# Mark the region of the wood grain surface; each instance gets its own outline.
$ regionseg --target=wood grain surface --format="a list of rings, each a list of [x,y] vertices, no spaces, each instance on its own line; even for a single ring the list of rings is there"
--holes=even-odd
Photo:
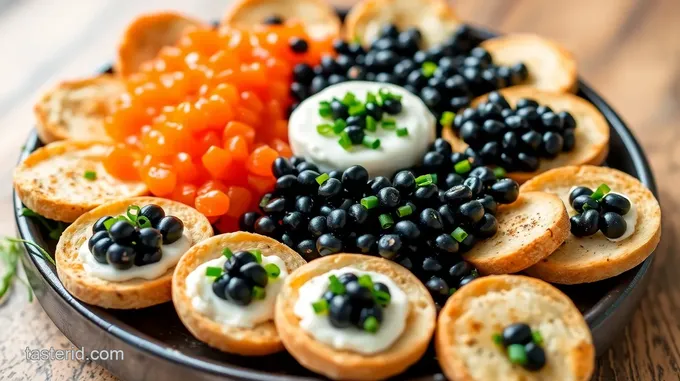
[[[680,223],[674,219],[674,213],[680,210],[680,150],[675,149],[680,134],[680,21],[680,0],[581,0],[559,1],[531,0],[458,0],[453,3],[464,20],[504,32],[532,32],[557,40],[576,54],[581,75],[619,112],[633,130],[649,157],[658,183],[664,216],[662,241],[656,253],[651,283],[641,304],[629,325],[616,340],[611,350],[599,359],[594,380],[679,380],[680,373],[680,256],[675,252]],[[59,0],[0,0],[0,50],[4,53],[0,63],[0,180],[5,185],[0,197],[0,234],[15,235],[11,203],[11,174],[20,149],[33,124],[32,105],[41,91],[61,79],[88,75],[110,60],[122,29],[137,13],[153,9],[178,9],[206,19],[218,19],[229,0]],[[0,307],[0,380],[115,380],[113,376],[94,363],[74,361],[26,361],[25,348],[70,348],[71,344],[50,321],[37,302],[27,303],[24,286],[18,284]]]

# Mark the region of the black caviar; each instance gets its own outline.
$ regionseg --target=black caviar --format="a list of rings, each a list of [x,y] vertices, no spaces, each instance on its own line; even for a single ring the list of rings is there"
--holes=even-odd
[[[570,219],[572,234],[579,237],[590,236],[600,231],[608,238],[613,239],[619,238],[624,235],[627,229],[627,223],[624,216],[629,213],[632,205],[629,199],[619,194],[614,193],[610,193],[610,189],[606,184],[602,184],[594,191],[587,187],[581,186],[572,188],[569,197],[570,204],[578,214],[574,215]]]
[[[537,371],[544,367],[546,363],[546,355],[543,346],[543,338],[539,331],[532,331],[531,327],[524,323],[515,323],[505,327],[501,333],[494,334],[492,338],[497,345],[502,346],[512,364],[519,365],[528,370],[533,371]]]
[[[276,264],[270,263],[262,266],[262,254],[260,250],[256,249],[248,251],[238,251],[234,254],[229,248],[225,248],[222,253],[227,259],[222,268],[216,267],[206,267],[206,276],[215,278],[212,284],[212,289],[215,295],[222,299],[226,300],[235,304],[244,306],[249,304],[255,300],[263,300],[266,296],[266,288],[270,279],[278,278],[280,274],[280,269]]]

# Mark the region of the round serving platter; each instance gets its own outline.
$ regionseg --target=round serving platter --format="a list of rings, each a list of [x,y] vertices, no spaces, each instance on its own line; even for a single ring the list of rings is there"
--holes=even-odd
[[[171,302],[140,310],[108,310],[82,303],[71,296],[58,279],[55,267],[42,259],[34,249],[25,246],[27,253],[22,259],[31,285],[40,304],[61,331],[75,346],[93,350],[114,349],[123,351],[124,360],[98,361],[114,374],[125,380],[180,379],[187,376],[192,379],[285,380],[312,380],[320,377],[300,366],[287,352],[263,357],[245,357],[228,354],[215,350],[195,339],[179,321]],[[584,315],[592,331],[598,356],[603,354],[626,325],[642,296],[649,279],[648,271],[653,259],[653,254],[640,265],[621,275],[597,283],[560,287],[575,303]],[[620,117],[599,95],[580,80],[578,95],[591,102],[607,118],[611,131],[607,165],[625,172],[637,178],[657,196],[656,185],[644,152]],[[20,237],[32,241],[54,253],[55,243],[36,221],[21,216],[22,203],[15,194],[13,198],[15,219]],[[423,380],[444,379],[431,347],[420,361],[399,377],[400,379]],[[42,145],[34,130],[30,135],[21,154],[20,160]],[[477,29],[481,37],[488,38],[495,34]]]

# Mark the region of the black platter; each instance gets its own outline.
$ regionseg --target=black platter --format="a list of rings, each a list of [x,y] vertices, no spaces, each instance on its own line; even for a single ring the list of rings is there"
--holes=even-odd
[[[134,311],[108,310],[82,303],[71,296],[62,285],[53,266],[39,257],[33,248],[26,247],[27,253],[22,260],[31,285],[40,304],[64,335],[76,346],[90,350],[115,349],[124,351],[124,360],[99,362],[114,374],[124,380],[197,379],[213,380],[222,379],[255,380],[312,380],[320,377],[300,366],[288,353],[253,358],[227,354],[213,349],[195,339],[182,325],[171,303]],[[561,287],[572,299],[583,313],[592,331],[598,355],[603,354],[625,327],[639,302],[649,280],[648,271],[653,259],[653,254],[637,267],[614,278],[591,284]],[[644,152],[620,117],[602,98],[583,82],[579,81],[578,95],[594,104],[607,120],[611,130],[608,165],[636,177],[657,196],[656,185]],[[54,253],[55,244],[37,222],[20,215],[22,203],[14,193],[14,213],[20,238],[32,241]],[[443,380],[432,346],[421,360],[397,378],[415,380]],[[30,135],[21,154],[20,160],[42,145],[34,130]],[[477,30],[482,37],[489,38],[493,33]]]

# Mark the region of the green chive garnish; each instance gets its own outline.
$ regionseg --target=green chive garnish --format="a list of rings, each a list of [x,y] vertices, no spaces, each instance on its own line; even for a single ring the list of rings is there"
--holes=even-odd
[[[322,173],[322,174],[316,177],[316,182],[320,185],[321,185],[330,178],[329,174],[327,173]]]
[[[126,214],[129,220],[133,222],[136,222],[141,212],[141,208],[139,206],[135,205],[129,205],[126,211]]]
[[[498,333],[494,333],[492,336],[492,340],[493,340],[495,344],[500,345],[504,344],[503,343],[503,340],[502,335]]]
[[[360,103],[359,104],[355,104],[349,107],[349,115],[352,116],[362,115],[366,111],[365,109],[365,105]]]
[[[360,276],[359,276],[357,281],[361,285],[359,286],[365,287],[371,289],[373,288],[373,282],[370,276],[371,275],[365,274]]]
[[[396,130],[396,132],[397,136],[401,137],[408,136],[408,129],[406,128],[400,128]]]
[[[266,265],[265,264],[264,268],[270,278],[277,278],[280,274],[281,273],[280,269],[277,265],[273,263],[270,263]]]
[[[341,137],[338,141],[339,145],[344,149],[347,151],[348,151],[351,149],[352,145],[351,139],[345,134],[346,135],[342,136]]]
[[[391,228],[394,224],[394,221],[392,217],[388,214],[381,214],[379,217],[379,221],[381,226],[383,229],[387,229]]]
[[[469,161],[467,160],[463,160],[458,162],[454,165],[454,169],[456,173],[460,174],[464,174],[470,171],[471,169],[471,165]]]
[[[396,121],[393,119],[383,119],[381,122],[381,127],[386,130],[395,130],[396,128]]]
[[[496,167],[493,171],[497,179],[505,178],[506,176],[506,171],[504,168],[500,167]]]
[[[453,112],[449,111],[445,111],[442,115],[440,119],[440,123],[442,126],[449,127],[453,124],[456,114]]]
[[[379,323],[377,319],[373,316],[369,316],[364,322],[363,329],[367,332],[372,333],[376,333],[379,327]]]
[[[372,209],[378,206],[378,198],[375,196],[369,196],[361,199],[360,203],[363,206],[367,209]]]
[[[325,123],[326,124],[321,124],[317,125],[316,129],[319,134],[323,136],[333,136],[334,134],[334,129],[332,125]]]
[[[351,92],[347,92],[343,98],[341,102],[346,106],[348,106],[352,105],[356,103],[356,95]]]
[[[419,176],[415,179],[416,183],[416,185],[421,187],[423,186],[427,186],[432,184],[437,180],[435,180],[433,175],[429,174]]]
[[[374,299],[379,305],[384,306],[385,306],[390,303],[391,297],[389,293],[383,291],[373,290],[373,295]]]
[[[611,191],[610,187],[606,184],[604,184],[604,183],[600,185],[590,197],[595,200],[599,200],[605,196],[605,195]]]
[[[88,180],[92,181],[96,180],[97,176],[97,172],[88,170],[84,172],[84,178]]]
[[[262,262],[262,254],[261,250],[257,249],[252,249],[248,251],[255,256],[258,264]]]
[[[262,208],[266,206],[269,202],[271,200],[271,196],[272,195],[268,194],[264,196],[263,196],[259,204],[259,207]]]
[[[258,300],[263,300],[266,296],[266,292],[264,288],[258,286],[254,286],[252,292],[253,299]]]
[[[407,205],[402,206],[397,209],[397,215],[400,217],[405,217],[413,213],[413,210],[411,206],[407,204]]]
[[[457,227],[451,234],[451,235],[456,241],[461,242],[467,238],[468,234],[465,230],[460,227]]]
[[[366,103],[376,103],[376,96],[372,92],[368,92],[366,96]]]
[[[538,331],[532,331],[532,341],[537,345],[541,346],[543,343],[543,338],[540,332]]]
[[[423,63],[421,68],[422,70],[423,75],[428,78],[432,76],[438,67],[436,63],[429,61],[427,61]]]
[[[225,247],[222,252],[222,255],[229,259],[233,256],[233,252],[227,247]]]
[[[336,275],[333,275],[329,276],[329,290],[333,292],[336,295],[343,295],[345,292],[345,287],[339,280]]]
[[[119,220],[117,218],[113,218],[104,222],[104,226],[107,231],[110,230],[111,226],[116,222]]]
[[[152,225],[150,221],[147,217],[143,216],[139,216],[136,222],[139,228],[145,228],[152,227]]]
[[[366,117],[366,125],[365,129],[368,131],[372,132],[376,131],[377,127],[377,122],[372,116],[368,115]]]
[[[321,314],[327,312],[329,306],[327,300],[323,299],[321,299],[317,301],[313,303],[312,302],[312,307],[316,315],[317,314]]]
[[[217,277],[221,275],[222,273],[222,268],[218,267],[207,267],[206,270],[206,276],[213,277]]]
[[[325,101],[321,101],[319,107],[319,115],[324,118],[329,118],[332,114],[332,110],[330,104],[330,102]]]
[[[335,134],[339,134],[344,130],[347,125],[346,121],[342,119],[339,119],[335,120],[332,127],[333,131]]]
[[[367,135],[364,135],[364,137],[361,144],[368,148],[374,149],[378,149],[380,147],[381,143],[380,139],[375,138]]]
[[[449,290],[449,295],[453,295],[457,290],[457,288],[453,287],[452,286]]]
[[[509,360],[512,364],[523,365],[527,364],[527,357],[525,349],[522,344],[512,344],[507,347],[507,352]]]

